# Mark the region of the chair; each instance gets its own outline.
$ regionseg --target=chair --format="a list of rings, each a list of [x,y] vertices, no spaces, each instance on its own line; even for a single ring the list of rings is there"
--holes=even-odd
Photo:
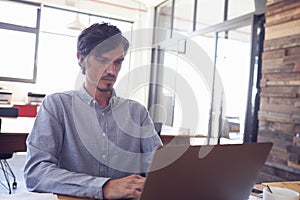
[[[13,157],[13,152],[0,152],[0,166],[4,176],[6,183],[7,184],[0,182],[2,186],[3,186],[8,189],[9,194],[13,193],[12,192],[12,189],[16,189],[17,187],[16,177],[15,176],[12,170],[7,161],[7,159],[9,159]],[[17,117],[18,115],[18,108],[10,107],[0,107],[0,117],[11,117]],[[10,177],[14,178],[13,179],[12,187],[11,188],[10,181]],[[0,119],[0,135],[1,133],[1,125],[2,121],[1,118]]]
[[[154,122],[154,127],[159,136],[160,136],[161,131],[163,123],[159,122]]]
[[[12,189],[16,189],[17,187],[16,177],[15,176],[9,164],[6,160],[12,158],[13,154],[14,153],[0,153],[0,163],[1,169],[5,178],[6,182],[7,185],[1,182],[1,183],[4,187],[8,189],[10,195],[12,193]],[[13,179],[12,187],[11,189],[10,182],[10,175]]]

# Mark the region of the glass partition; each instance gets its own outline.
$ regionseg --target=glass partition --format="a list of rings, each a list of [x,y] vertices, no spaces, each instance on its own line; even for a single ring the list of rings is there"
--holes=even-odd
[[[255,1],[253,0],[242,0],[244,1],[236,0],[229,0],[228,5],[228,13],[227,18],[228,20],[236,18],[246,14],[251,13],[255,11]]]
[[[174,6],[174,21],[173,30],[183,32],[191,32],[193,29],[194,11],[195,0],[176,0]]]
[[[210,26],[220,23],[224,20],[224,9],[225,1],[223,0],[198,0],[197,3],[197,11],[196,30],[197,30],[209,27]]]
[[[177,130],[189,130],[184,133],[197,136],[208,136],[208,125],[211,99],[212,92],[211,87],[213,75],[213,62],[215,43],[215,38],[199,35],[192,38],[187,38],[183,39],[178,42],[176,39],[170,40],[163,46],[158,47],[160,55],[158,59],[159,64],[156,69],[158,72],[155,80],[157,85],[156,88],[155,101],[150,108],[150,112],[155,122],[161,122],[165,125],[171,126]],[[185,37],[180,36],[180,33],[174,32],[174,34],[179,34],[173,38]],[[184,44],[178,45],[178,43],[185,43]],[[177,43],[177,49],[175,48]]]
[[[254,65],[254,57],[258,55],[260,50],[257,50],[260,43],[256,41],[253,35],[256,31],[256,20],[261,18],[253,14],[255,10],[255,0],[240,1],[236,0],[196,0],[192,1],[170,0],[157,7],[156,10],[164,10],[168,4],[169,11],[167,21],[169,26],[164,26],[172,29],[172,37],[160,37],[162,40],[155,43],[158,54],[153,54],[153,62],[159,64],[160,70],[158,81],[163,81],[162,84],[167,80],[171,82],[175,89],[173,91],[169,89],[163,89],[149,90],[149,96],[153,96],[157,101],[150,102],[148,108],[161,102],[165,106],[165,101],[160,98],[161,95],[172,99],[167,110],[172,117],[167,118],[173,120],[166,122],[174,126],[182,126],[191,130],[191,134],[196,134],[207,135],[208,143],[212,144],[221,143],[241,143],[245,141],[250,141],[247,138],[255,128],[257,124],[253,115],[253,122],[245,117],[255,109],[259,109],[249,104],[249,99],[257,95],[257,91],[252,91],[253,85],[256,85],[258,80],[252,77],[256,77],[258,71]],[[181,123],[186,118],[184,115],[185,110],[184,105],[178,95],[181,91],[187,91],[191,88],[192,97],[187,104],[191,105],[195,109],[191,113],[199,112],[200,114],[196,116],[196,124],[200,126],[196,128],[191,128],[189,123]],[[203,68],[205,62],[202,60],[198,49],[193,48],[192,43],[202,47],[213,64],[211,67]],[[200,72],[210,71],[202,76],[195,70],[195,66],[193,62],[194,58],[199,59],[202,65]],[[182,87],[179,80],[180,78],[184,80],[186,87]],[[174,33],[178,32],[184,36],[176,38]],[[157,12],[156,19],[159,19],[158,15],[161,12]],[[155,23],[161,25],[162,22],[158,21]],[[195,26],[196,30],[190,29]],[[152,69],[156,72],[157,68]],[[169,75],[175,72],[173,76]]]
[[[172,20],[173,10],[172,1],[169,1],[157,8],[156,9],[156,23],[155,27],[159,28],[157,29],[159,30],[155,33],[155,43],[158,43],[171,37],[172,24]],[[166,31],[160,31],[159,29],[166,29]]]
[[[212,125],[212,137],[219,137],[229,139],[238,143],[243,143],[244,134],[244,126],[246,113],[249,82],[251,46],[251,26],[248,26],[218,33],[218,39],[216,59],[216,68],[218,76],[216,76],[215,83],[215,92],[214,105],[212,119],[214,123]]]

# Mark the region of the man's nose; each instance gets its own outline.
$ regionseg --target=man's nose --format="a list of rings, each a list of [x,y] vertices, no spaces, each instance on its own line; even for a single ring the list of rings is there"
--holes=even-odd
[[[117,70],[116,71],[115,63],[113,62],[111,63],[107,66],[105,71],[108,73],[115,74],[116,74]]]

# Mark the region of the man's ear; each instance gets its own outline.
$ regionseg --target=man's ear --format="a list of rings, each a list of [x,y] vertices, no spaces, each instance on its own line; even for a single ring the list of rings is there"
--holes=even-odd
[[[85,57],[79,52],[77,52],[78,63],[81,67],[85,67],[84,59]]]

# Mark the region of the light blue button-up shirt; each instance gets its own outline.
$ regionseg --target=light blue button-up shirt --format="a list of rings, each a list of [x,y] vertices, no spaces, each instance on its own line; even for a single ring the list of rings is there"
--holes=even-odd
[[[118,97],[113,93],[108,106],[103,110],[95,100],[87,92],[82,86],[79,90],[49,95],[45,98],[36,118],[32,131],[29,135],[27,141],[27,159],[24,170],[25,181],[27,187],[30,191],[41,192],[47,192],[82,197],[98,198],[103,199],[102,186],[110,179],[114,179],[124,177],[134,173],[141,174],[146,172],[150,163],[153,152],[156,148],[162,146],[162,143],[154,128],[153,124],[145,107],[135,101]]]

